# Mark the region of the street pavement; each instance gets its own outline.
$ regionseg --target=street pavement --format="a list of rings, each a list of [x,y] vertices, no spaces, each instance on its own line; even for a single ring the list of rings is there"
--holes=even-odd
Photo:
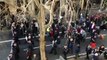
[[[11,40],[4,40],[0,38],[1,39],[0,42],[3,42],[3,43],[0,43],[0,60],[6,60],[8,55],[9,55],[10,49],[11,51]],[[46,40],[46,46],[47,44],[46,50],[47,56],[49,60],[52,60],[59,59],[59,56],[62,56],[63,58],[62,49],[62,48],[65,43],[66,39],[62,39],[61,44],[58,48],[57,50],[58,54],[57,55],[51,54],[49,54],[49,52],[51,48],[51,42],[48,40],[50,39]],[[26,51],[27,45],[25,40],[23,39],[19,42],[21,42],[20,47],[20,52],[21,50],[20,55],[20,60],[25,60],[26,56]],[[90,39],[88,39],[83,43],[81,43],[81,52],[79,53],[84,53],[85,52],[85,48],[87,45],[88,44],[89,44]],[[103,44],[104,44],[106,48],[107,46],[107,37],[106,35],[104,40],[99,40],[99,39],[95,42],[97,42],[97,46],[99,46]],[[39,46],[38,48],[39,44],[39,41],[35,39],[34,38],[35,42],[34,40],[35,46],[35,52],[38,56],[39,52],[38,54],[39,50]],[[100,33],[104,34],[107,34],[107,31],[103,31]],[[70,54],[69,52],[68,57],[75,55],[74,54]],[[10,37],[9,38],[7,37],[6,39],[9,39]],[[6,41],[8,42],[4,42],[2,41]],[[11,39],[12,39],[12,38],[11,37]]]
[[[2,41],[12,39],[12,34],[10,30],[1,31],[0,29],[0,41]]]
[[[67,59],[70,60],[89,60],[85,58],[87,56],[83,56],[76,59],[74,58]],[[107,60],[107,59],[104,59],[102,55],[101,57],[100,55],[99,60]],[[90,59],[91,60],[93,60],[91,56]]]
[[[69,58],[67,59],[69,60],[88,60],[88,59],[86,59],[86,55],[83,55],[81,56],[76,59],[75,57]],[[99,57],[99,60],[107,60],[107,59],[105,59],[103,54],[102,53]],[[91,56],[90,54],[89,59],[90,60],[93,60],[92,54]]]

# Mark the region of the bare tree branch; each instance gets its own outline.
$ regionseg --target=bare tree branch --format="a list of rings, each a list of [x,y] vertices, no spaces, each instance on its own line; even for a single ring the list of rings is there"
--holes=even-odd
[[[47,8],[48,12],[50,9],[50,5],[43,5],[46,10]]]
[[[48,24],[47,23],[46,28],[50,26],[53,22],[53,14],[55,13],[53,13],[55,6],[56,1],[54,0],[52,2],[52,3],[50,11],[50,20]]]
[[[32,0],[26,5],[25,9],[26,8],[31,4],[33,0]]]
[[[34,0],[35,3],[40,10],[40,5],[39,0]]]
[[[45,5],[49,5],[51,1],[52,0],[48,0],[45,4]]]

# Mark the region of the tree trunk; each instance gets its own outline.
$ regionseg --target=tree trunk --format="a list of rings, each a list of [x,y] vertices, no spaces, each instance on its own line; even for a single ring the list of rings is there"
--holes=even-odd
[[[28,0],[29,3],[27,4],[29,13],[33,18],[35,15],[35,10],[34,1],[32,0]]]
[[[58,21],[60,24],[60,19],[61,13],[61,9],[62,3],[61,5],[62,0],[60,0],[60,4],[59,11],[59,16]]]
[[[39,23],[40,29],[40,48],[41,60],[46,60],[45,45],[45,18],[44,20],[45,16],[44,12],[45,14],[44,8],[41,4],[40,11],[40,23],[39,21],[40,25]]]
[[[83,10],[84,6],[84,0],[81,0],[81,10]]]
[[[89,0],[87,0],[86,4],[86,8],[84,9],[88,10],[89,4]]]
[[[103,7],[104,0],[101,0],[100,7],[101,10]]]
[[[68,22],[67,23],[68,18],[68,5],[65,5],[65,14],[64,19],[67,24]]]

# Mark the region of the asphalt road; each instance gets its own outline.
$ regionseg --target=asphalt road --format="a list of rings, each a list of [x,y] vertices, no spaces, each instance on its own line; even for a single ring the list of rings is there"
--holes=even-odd
[[[0,42],[3,42],[3,43],[0,43],[0,60],[6,60],[8,55],[9,55],[10,50],[11,46],[11,42],[8,40],[4,40],[0,38],[1,39]],[[59,58],[59,56],[63,56],[62,53],[62,48],[64,44],[66,39],[62,39],[60,47],[57,48],[58,55],[57,53],[57,55],[51,54],[49,54],[50,48],[51,50],[51,45],[50,45],[51,43],[48,39],[46,42],[47,45],[46,50],[47,56],[49,60],[54,60]],[[24,39],[19,42],[21,42],[20,47],[21,52],[20,53],[20,60],[23,60],[21,59],[25,60],[26,56],[25,53],[26,55],[26,51],[27,45]],[[97,46],[99,46],[103,44],[104,44],[106,48],[107,46],[107,37],[106,35],[104,40],[99,40],[99,39],[95,42],[97,42]],[[84,43],[81,43],[81,53],[84,53],[85,52],[85,48],[89,42],[91,40],[87,39]],[[40,53],[38,53],[39,51],[39,46],[38,48],[39,44],[38,40],[33,39],[36,41],[34,41],[35,43],[35,53],[38,54]],[[104,34],[107,34],[107,31],[103,31],[100,33]],[[69,52],[68,57],[73,55],[74,54],[70,54]],[[5,39],[10,39],[8,37]],[[6,41],[8,42],[4,42],[2,41]],[[11,39],[12,39],[12,38],[11,37]]]

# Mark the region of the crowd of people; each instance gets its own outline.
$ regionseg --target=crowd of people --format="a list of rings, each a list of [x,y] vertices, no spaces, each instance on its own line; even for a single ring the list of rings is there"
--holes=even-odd
[[[67,60],[67,55],[70,51],[71,53],[73,49],[76,57],[77,58],[78,57],[81,49],[80,48],[81,42],[85,42],[87,40],[86,37],[88,36],[85,36],[89,34],[90,38],[91,36],[90,41],[86,48],[86,58],[89,59],[91,59],[89,57],[90,53],[93,57],[92,56],[93,60],[99,60],[99,56],[102,54],[104,54],[104,58],[106,58],[107,57],[104,45],[102,45],[98,47],[96,41],[100,40],[98,39],[99,37],[101,41],[102,40],[104,39],[104,35],[103,35],[99,32],[106,26],[100,26],[106,21],[103,21],[107,19],[107,18],[102,15],[98,16],[100,15],[93,16],[95,15],[91,16],[90,19],[88,16],[85,21],[76,22],[78,23],[76,24],[80,26],[77,26],[77,28],[74,27],[74,29],[73,33],[69,32],[71,34],[68,34],[67,40],[68,38],[68,43],[67,43],[65,47],[64,45],[64,50],[63,55],[64,53],[64,59]],[[72,34],[74,35],[69,35]]]
[[[26,58],[27,60],[31,60],[33,56],[33,51],[34,43],[33,39],[37,36],[39,31],[38,30],[38,25],[37,21],[33,20],[32,22],[15,22],[17,21],[12,22],[11,27],[12,34],[13,36],[13,40],[11,46],[11,51],[9,56],[12,56],[8,58],[10,59],[17,60],[19,60],[20,47],[19,46],[21,42],[20,43],[19,38],[24,37],[25,37],[26,43],[28,44],[28,48],[26,52],[27,57]]]
[[[86,20],[81,20],[81,19],[75,22],[76,23],[71,23],[70,29],[68,31],[67,26],[63,25],[65,24],[60,23],[59,24],[57,19],[55,19],[53,25],[52,23],[51,27],[47,28],[46,34],[49,38],[50,36],[50,42],[52,42],[52,46],[50,52],[49,52],[50,54],[54,53],[55,55],[59,54],[57,52],[57,48],[61,43],[62,39],[66,38],[66,42],[63,48],[63,50],[62,54],[64,55],[64,59],[67,60],[67,54],[69,53],[74,54],[76,55],[76,59],[79,55],[80,51],[81,47],[80,48],[81,43],[84,43],[86,41],[87,35],[91,36],[90,43],[87,45],[86,50],[86,55],[87,57],[85,58],[89,59],[89,56],[92,52],[93,54],[93,58],[94,60],[98,60],[99,53],[101,55],[105,50],[105,49],[104,45],[102,45],[98,48],[97,49],[97,45],[96,41],[98,40],[99,36],[100,35],[100,38],[103,39],[104,39],[104,36],[100,34],[101,29],[101,27],[104,27],[100,25],[102,24],[100,23],[102,23],[107,19],[107,15],[106,17],[100,17],[99,19],[98,15],[96,19],[96,16],[93,16],[89,17],[89,16],[84,19]],[[26,55],[27,56],[26,58],[27,60],[31,60],[33,59],[33,55],[36,56],[33,52],[34,51],[33,46],[34,48],[34,38],[37,36],[39,36],[39,26],[36,20],[31,20],[33,21],[27,21],[21,22],[13,21],[11,25],[11,29],[13,37],[13,39],[11,47],[11,51],[9,55],[8,60],[19,60],[20,56],[19,57],[20,50],[20,46],[19,48],[20,42],[19,38],[21,37],[25,37],[26,41],[27,45],[28,43]],[[37,60],[40,60],[40,56],[39,59]]]

